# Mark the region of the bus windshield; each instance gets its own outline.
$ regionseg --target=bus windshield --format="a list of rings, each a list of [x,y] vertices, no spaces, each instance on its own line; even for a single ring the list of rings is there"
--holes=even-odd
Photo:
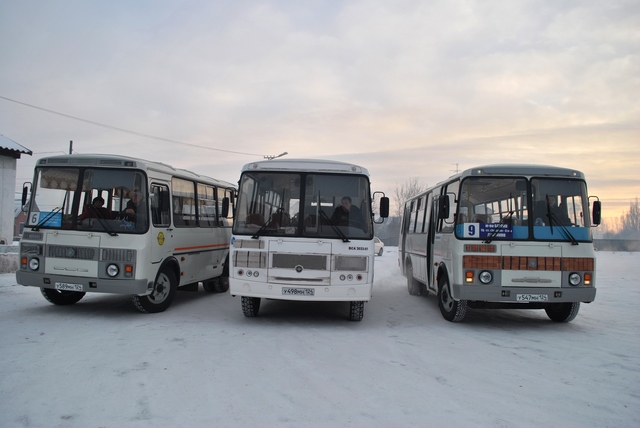
[[[148,228],[148,219],[146,179],[142,172],[129,170],[55,167],[43,167],[37,169],[35,179],[29,216],[26,226],[32,228],[92,230],[113,233],[142,233]]]
[[[523,177],[470,177],[462,180],[456,222],[456,236],[463,238],[473,238],[487,240],[523,240],[536,239],[540,240],[577,241],[591,240],[591,235],[587,193],[584,181],[572,179],[542,178],[527,179]]]
[[[261,235],[311,237],[351,239],[372,239],[373,233],[369,181],[367,177],[359,175],[291,172],[245,172],[241,178],[236,216],[233,233],[240,235],[244,234],[256,237]]]

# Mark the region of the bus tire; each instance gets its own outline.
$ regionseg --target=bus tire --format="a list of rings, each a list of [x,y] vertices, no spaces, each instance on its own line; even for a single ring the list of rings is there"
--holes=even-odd
[[[467,306],[467,301],[463,300],[457,301],[452,298],[449,286],[449,281],[445,273],[440,278],[438,292],[438,305],[442,315],[447,321],[454,322],[458,322],[463,320],[466,314]]]
[[[45,299],[50,302],[57,305],[70,305],[76,303],[83,298],[86,293],[84,292],[71,291],[42,288],[41,287],[41,292]]]
[[[245,317],[256,317],[259,311],[261,300],[260,298],[252,297],[242,296],[242,307],[243,313]]]
[[[360,321],[363,319],[364,311],[364,301],[351,301],[350,303],[350,307],[349,320],[352,321]]]
[[[407,263],[406,271],[407,283],[408,291],[410,295],[419,296],[425,294],[426,288],[423,284],[416,280],[413,276],[413,271],[411,263]]]
[[[156,313],[164,311],[171,305],[177,291],[177,280],[174,272],[165,266],[159,272],[155,280],[152,293],[147,295],[133,295],[133,301],[137,309],[144,313]]]
[[[580,307],[580,302],[569,302],[565,303],[559,303],[548,305],[550,306],[544,309],[548,317],[553,321],[558,322],[562,322],[567,323],[573,320],[577,315],[579,311]]]

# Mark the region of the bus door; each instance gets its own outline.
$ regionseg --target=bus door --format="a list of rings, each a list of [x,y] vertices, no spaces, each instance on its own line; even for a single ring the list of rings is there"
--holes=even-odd
[[[424,228],[426,236],[426,284],[427,288],[434,288],[433,273],[433,247],[436,217],[434,207],[438,206],[434,203],[434,199],[431,194],[427,194],[427,201],[425,223]]]
[[[151,248],[151,263],[159,263],[172,253],[174,246],[174,242],[173,229],[171,225],[171,211],[170,194],[168,185],[160,183],[152,183],[150,187],[150,202],[151,212],[150,230],[152,243]]]

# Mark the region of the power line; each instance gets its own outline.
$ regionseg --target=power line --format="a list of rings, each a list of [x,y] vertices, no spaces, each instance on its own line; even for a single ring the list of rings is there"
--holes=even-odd
[[[33,105],[12,99],[0,95],[0,99],[1,99],[32,108],[71,119],[113,130],[152,139],[204,149],[228,153],[246,155],[256,157],[263,157],[264,155],[259,154],[242,152],[208,147],[184,142],[151,135],[125,129],[97,122],[81,118],[41,107]]]

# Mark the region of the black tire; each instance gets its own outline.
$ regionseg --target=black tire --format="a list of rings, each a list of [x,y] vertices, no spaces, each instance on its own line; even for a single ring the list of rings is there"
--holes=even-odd
[[[242,306],[243,314],[247,317],[256,317],[259,311],[261,300],[260,298],[252,297],[242,296]]]
[[[457,301],[452,298],[449,286],[449,281],[446,275],[442,275],[439,281],[438,296],[438,304],[442,315],[447,321],[454,322],[458,322],[463,320],[466,314],[467,308],[467,301],[463,300]]]
[[[213,293],[213,292],[218,293],[224,293],[228,291],[229,287],[229,278],[225,276],[214,278],[203,282],[203,287],[205,291]]]
[[[45,299],[54,304],[59,305],[70,305],[76,303],[83,298],[86,293],[84,292],[71,291],[51,289],[45,288],[40,288],[41,292]]]
[[[161,269],[156,278],[154,284],[154,288],[152,293],[148,295],[133,295],[133,301],[138,310],[144,313],[156,313],[164,311],[170,306],[177,292],[177,280],[175,274],[170,269],[166,268]]]
[[[351,301],[350,303],[350,307],[349,320],[352,321],[360,321],[363,319],[364,311],[364,301]]]
[[[382,256],[383,254],[383,248],[381,248],[378,253],[378,256]]]
[[[407,285],[409,294],[412,295],[419,296],[424,294],[426,290],[426,286],[418,281],[413,277],[413,272],[411,263],[407,263],[407,266],[405,270],[407,279]]]
[[[580,302],[569,302],[565,303],[561,303],[551,304],[545,311],[547,315],[552,321],[557,322],[562,322],[567,323],[573,320],[577,315],[579,311],[580,307]]]

